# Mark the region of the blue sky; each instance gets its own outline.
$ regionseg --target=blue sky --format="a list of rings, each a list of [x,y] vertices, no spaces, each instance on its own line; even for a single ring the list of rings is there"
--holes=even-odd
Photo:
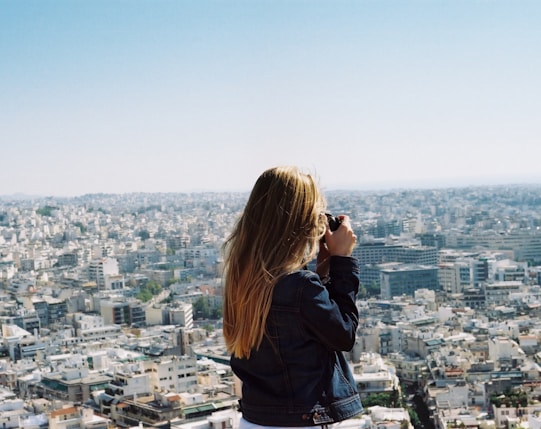
[[[260,172],[273,165],[295,164],[317,175],[324,190],[446,186],[500,183],[541,183],[540,155],[541,117],[541,1],[462,0],[284,1],[131,0],[55,1],[0,0],[0,195],[19,193],[66,196],[93,193],[214,191],[249,190]]]

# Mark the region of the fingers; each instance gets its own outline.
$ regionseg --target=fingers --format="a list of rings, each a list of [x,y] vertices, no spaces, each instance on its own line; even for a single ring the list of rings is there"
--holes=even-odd
[[[340,227],[332,232],[327,229],[326,237],[326,241],[329,252],[331,255],[344,256],[350,256],[357,242],[357,237],[352,230],[349,217],[345,215],[338,216],[341,221]]]

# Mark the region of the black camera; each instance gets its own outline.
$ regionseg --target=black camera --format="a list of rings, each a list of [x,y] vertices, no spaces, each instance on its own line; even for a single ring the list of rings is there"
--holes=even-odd
[[[331,214],[327,213],[325,213],[330,231],[336,231],[339,227],[342,222],[340,218]],[[325,236],[321,237],[321,242],[325,243]]]
[[[334,215],[328,213],[324,214],[326,215],[330,231],[336,231],[339,227],[342,222],[340,218],[336,216],[332,216]]]

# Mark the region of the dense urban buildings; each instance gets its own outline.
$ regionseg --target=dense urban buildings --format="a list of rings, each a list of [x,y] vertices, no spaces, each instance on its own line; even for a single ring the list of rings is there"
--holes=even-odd
[[[236,427],[239,384],[231,372],[221,333],[221,247],[246,200],[247,193],[202,193],[198,194],[161,194],[89,195],[73,198],[0,198],[0,425],[4,428],[45,428],[180,427],[217,428]],[[354,349],[348,355],[367,413],[343,424],[351,428],[461,427],[540,427],[541,397],[541,285],[541,186],[503,186],[470,188],[327,193],[330,213],[350,215],[359,242],[354,254],[361,262],[360,324]]]

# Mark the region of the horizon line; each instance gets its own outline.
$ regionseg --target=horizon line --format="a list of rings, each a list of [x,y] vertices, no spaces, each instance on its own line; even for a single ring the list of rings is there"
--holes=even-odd
[[[431,185],[410,183],[397,186],[381,184],[379,186],[375,184],[358,186],[354,185],[334,185],[322,187],[324,193],[355,192],[371,193],[405,191],[422,191],[438,189],[442,190],[447,189],[486,188],[515,187],[534,187],[541,186],[541,180],[536,181],[480,183],[445,184],[441,183]],[[73,199],[91,196],[104,195],[111,196],[134,195],[154,195],[165,194],[169,195],[194,194],[248,194],[252,189],[236,190],[232,189],[228,190],[210,189],[202,189],[198,189],[179,191],[135,191],[113,192],[104,192],[100,191],[69,195],[53,194],[35,194],[23,192],[16,192],[9,194],[0,194],[0,200],[13,199],[18,200],[41,199]]]

